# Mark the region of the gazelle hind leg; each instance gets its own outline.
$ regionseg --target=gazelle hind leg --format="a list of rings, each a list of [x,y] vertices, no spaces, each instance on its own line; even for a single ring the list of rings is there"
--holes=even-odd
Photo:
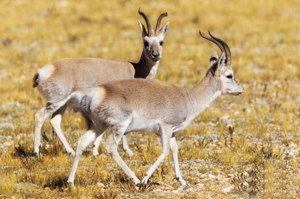
[[[101,141],[103,137],[104,133],[103,134],[96,138],[96,140],[94,142],[93,155],[95,156],[99,155],[98,149],[100,145]],[[123,148],[128,155],[131,156],[133,155],[133,153],[130,149],[128,145],[127,139],[126,135],[123,135]]]
[[[131,155],[132,157],[133,153],[130,149],[128,145],[127,136],[125,135],[123,135],[123,148],[130,157]]]
[[[93,151],[93,156],[95,156],[99,155],[98,149],[104,134],[104,132],[102,133],[98,136],[96,138],[94,142]],[[93,124],[94,126],[94,124],[90,118],[83,113],[81,112],[83,117],[84,117],[87,127],[90,128]],[[103,124],[101,125],[99,124],[100,127],[98,128],[103,128],[100,126],[104,126]]]
[[[46,106],[39,110],[35,115],[34,134],[35,138],[34,147],[34,151],[39,157],[39,153],[40,141],[42,125],[46,119],[47,118],[54,113],[60,108],[64,105],[66,104],[66,103],[69,99],[69,97],[68,97],[64,99],[55,103],[47,102]]]
[[[83,135],[79,140],[77,146],[73,163],[69,177],[67,182],[72,184],[73,186],[74,184],[74,180],[75,174],[78,164],[80,157],[84,149],[92,143],[97,137],[102,135],[105,130],[106,130],[107,126],[97,126],[97,128],[94,126],[96,125],[92,125],[85,135]]]
[[[178,158],[178,146],[176,142],[176,140],[174,136],[173,135],[170,141],[170,146],[173,157],[175,173],[176,179],[182,184],[180,185],[186,186],[187,186],[187,185],[186,181],[182,178],[179,167]]]
[[[75,151],[72,149],[62,132],[61,127],[61,123],[62,117],[66,109],[67,105],[66,104],[59,108],[52,116],[52,120],[51,118],[50,122],[54,130],[63,144],[67,152],[73,155],[73,156],[75,155]]]
[[[101,135],[96,138],[94,142],[93,155],[95,156],[99,155],[98,149],[104,134],[103,132]]]
[[[133,179],[134,183],[136,184],[140,183],[140,181],[136,176],[133,171],[129,168],[119,155],[118,151],[117,150],[118,145],[128,125],[129,124],[125,124],[123,125],[114,126],[113,125],[111,134],[108,137],[106,141],[105,148],[109,154],[121,168],[129,178]]]
[[[147,184],[148,180],[151,176],[153,173],[164,159],[169,153],[170,147],[170,141],[172,133],[172,130],[170,126],[168,126],[164,125],[166,126],[161,126],[160,128],[162,139],[162,146],[163,148],[162,153],[156,161],[151,167],[146,174],[142,181],[142,185],[144,186]]]

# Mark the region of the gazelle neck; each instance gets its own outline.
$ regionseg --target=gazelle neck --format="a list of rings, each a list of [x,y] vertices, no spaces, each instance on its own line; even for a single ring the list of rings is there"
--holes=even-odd
[[[139,62],[137,63],[132,63],[135,69],[135,78],[139,78],[154,79],[156,75],[157,70],[159,65],[159,61],[154,61],[146,57],[145,52],[143,51]]]
[[[221,92],[222,86],[221,82],[216,79],[212,74],[207,74],[203,79],[192,88],[188,90],[188,94],[190,103],[189,102],[190,106],[188,108],[190,114],[196,116],[206,109],[215,99],[221,95]]]

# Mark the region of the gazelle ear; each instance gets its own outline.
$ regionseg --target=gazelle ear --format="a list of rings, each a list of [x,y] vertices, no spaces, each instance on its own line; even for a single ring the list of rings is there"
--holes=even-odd
[[[139,25],[141,33],[142,33],[142,37],[144,37],[148,35],[145,28],[143,24],[138,20]]]
[[[209,71],[214,75],[218,75],[217,71],[218,66],[217,61],[218,63],[218,56],[216,51],[213,51],[211,55],[209,63],[209,67],[208,71]]]
[[[220,57],[218,61],[218,67],[220,67],[224,65],[226,65],[226,57],[224,52],[223,52]]]
[[[169,27],[169,22],[168,22],[161,28],[160,28],[159,32],[163,32],[162,33],[164,37],[167,32]]]
[[[211,67],[215,64],[216,64],[218,60],[218,56],[216,51],[213,51],[211,55],[209,63],[209,67]]]
[[[223,52],[217,61],[218,62],[214,62],[214,66],[212,68],[213,72],[214,70],[213,74],[216,76],[219,76],[220,74],[221,69],[224,65],[225,67],[225,59],[226,61],[225,53]],[[212,60],[212,57],[211,58]]]
[[[218,76],[220,75],[220,71],[223,66],[225,66],[226,57],[224,51],[218,59],[217,55],[218,54],[214,51],[211,56],[210,61],[210,70],[214,76]]]

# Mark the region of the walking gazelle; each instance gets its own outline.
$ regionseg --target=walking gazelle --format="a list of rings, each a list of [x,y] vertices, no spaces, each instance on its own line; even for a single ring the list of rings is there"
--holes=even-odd
[[[189,89],[176,86],[169,83],[153,80],[134,79],[117,81],[96,87],[91,92],[86,95],[76,92],[69,97],[79,101],[83,114],[90,123],[88,131],[79,139],[72,168],[68,180],[69,184],[74,184],[74,178],[76,169],[81,155],[84,149],[99,136],[109,127],[111,127],[111,133],[106,141],[105,147],[108,153],[136,185],[141,182],[133,172],[120,157],[117,148],[122,136],[129,132],[160,132],[162,139],[162,153],[146,174],[141,183],[145,186],[152,174],[167,155],[171,149],[173,156],[176,177],[183,186],[188,185],[182,177],[180,173],[178,159],[178,147],[176,142],[174,133],[187,127],[193,119],[208,107],[212,101],[222,94],[240,95],[243,91],[243,87],[234,77],[233,71],[231,67],[231,54],[228,45],[223,41],[215,37],[210,34],[210,38],[204,36],[200,33],[202,37],[214,43],[221,49],[222,53],[219,59],[215,50],[211,55],[209,66],[206,75],[203,79],[192,88]]]

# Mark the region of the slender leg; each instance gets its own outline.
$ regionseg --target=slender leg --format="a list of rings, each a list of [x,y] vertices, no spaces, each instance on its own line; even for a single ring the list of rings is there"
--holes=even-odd
[[[147,184],[148,180],[159,165],[164,159],[168,154],[170,149],[170,141],[172,133],[172,129],[168,126],[161,126],[160,131],[161,129],[162,142],[163,148],[162,153],[157,160],[151,167],[146,174],[142,181],[142,184],[145,186]]]
[[[79,140],[77,146],[73,163],[69,177],[67,182],[72,184],[73,186],[74,184],[74,180],[75,174],[78,164],[80,157],[84,149],[92,143],[96,138],[97,137],[103,134],[104,131],[106,130],[107,126],[97,126],[97,128],[93,125],[92,125],[85,135],[83,135]]]
[[[176,179],[182,184],[180,185],[186,186],[187,186],[187,185],[186,181],[182,178],[179,168],[178,157],[178,145],[177,145],[175,137],[172,137],[170,142],[170,146],[173,157],[175,173]]]
[[[98,149],[101,142],[102,138],[104,134],[105,133],[102,134],[96,138],[94,142],[93,155],[95,156],[99,155]]]
[[[34,151],[35,152],[38,157],[39,155],[40,139],[41,133],[41,129],[44,122],[46,118],[50,116],[52,114],[47,111],[46,107],[43,107],[42,109],[38,111],[35,115],[35,131],[34,129],[35,134]]]
[[[46,106],[44,107],[35,114],[35,123],[34,132],[35,136],[34,151],[37,155],[38,156],[39,156],[40,138],[42,126],[46,118],[47,118],[55,112],[61,107],[68,101],[69,97],[63,100],[53,103],[47,102]]]
[[[127,137],[125,134],[123,137],[123,148],[130,157],[131,155],[132,157],[133,153],[130,149],[128,145]]]
[[[113,126],[112,129],[112,131],[108,138],[107,138],[105,147],[108,153],[115,161],[121,168],[125,173],[125,174],[129,176],[129,178],[133,179],[134,183],[136,184],[140,183],[140,181],[136,176],[133,171],[129,168],[119,155],[118,151],[117,150],[118,145],[129,123],[129,119],[122,124],[118,124],[117,126]]]
[[[73,155],[73,156],[75,155],[75,151],[73,150],[64,136],[61,129],[61,123],[62,117],[66,109],[67,105],[66,104],[59,108],[52,116],[52,120],[51,118],[50,122],[54,130],[60,139],[64,146],[67,152]]]
[[[97,138],[94,142],[94,144],[93,155],[95,156],[99,155],[98,149],[100,145],[103,135],[103,134],[98,137]],[[128,145],[127,138],[124,134],[123,136],[123,148],[130,157],[131,155],[132,157],[133,153],[129,148]]]
[[[98,149],[101,141],[104,134],[104,132],[99,136],[97,136],[94,142],[93,153],[94,157],[95,156],[99,155]],[[90,128],[90,127],[94,125],[93,121],[87,116],[83,113],[81,111],[81,113],[85,120],[86,124],[88,128],[89,130]],[[99,128],[101,129],[101,124]]]

